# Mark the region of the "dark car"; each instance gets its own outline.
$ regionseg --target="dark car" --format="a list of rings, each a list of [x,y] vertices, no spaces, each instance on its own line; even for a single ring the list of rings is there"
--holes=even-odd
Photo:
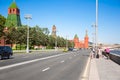
[[[73,48],[68,48],[68,51],[73,51]]]
[[[11,58],[12,54],[13,56],[13,52],[11,48],[12,47],[7,46],[0,46],[0,60],[7,57],[8,59]]]

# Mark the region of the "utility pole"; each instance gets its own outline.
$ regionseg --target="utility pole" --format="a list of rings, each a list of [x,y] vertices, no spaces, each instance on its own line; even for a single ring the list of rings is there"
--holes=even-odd
[[[32,19],[30,14],[26,14],[28,15],[25,15],[25,19],[27,19],[28,20],[27,31],[27,44],[26,53],[29,53],[29,20],[31,19]]]
[[[96,17],[95,30],[95,39],[96,43],[95,44],[96,50],[98,46],[98,0],[96,0]]]

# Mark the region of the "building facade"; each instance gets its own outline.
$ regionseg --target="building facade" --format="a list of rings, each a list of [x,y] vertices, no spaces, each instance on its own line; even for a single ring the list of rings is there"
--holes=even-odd
[[[86,36],[85,34],[84,40],[79,40],[79,39],[76,33],[75,37],[74,35],[74,41],[73,39],[74,43],[74,48],[80,49],[81,48],[88,48],[89,47],[88,42],[89,44],[89,39],[87,31],[86,32]]]

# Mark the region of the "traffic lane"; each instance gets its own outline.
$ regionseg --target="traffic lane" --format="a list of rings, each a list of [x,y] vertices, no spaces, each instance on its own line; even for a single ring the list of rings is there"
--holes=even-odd
[[[69,78],[68,79],[68,80],[72,80],[69,75],[72,73],[73,76],[75,76],[75,74],[79,76],[79,74],[77,73],[82,72],[80,71],[84,68],[79,66],[81,65],[84,66],[81,62],[82,61],[82,62],[86,61],[82,59],[86,59],[88,57],[84,58],[86,57],[82,54],[82,55],[77,53],[77,54],[72,53],[74,54],[69,53],[71,54],[67,55],[66,55],[53,58],[45,60],[39,61],[32,63],[24,65],[18,67],[12,68],[5,70],[0,71],[0,80],[9,80],[7,79],[12,80],[56,80],[57,77],[58,80],[60,80],[60,78],[62,78],[62,80],[64,80],[64,78],[61,77]],[[70,77],[65,77],[64,75],[68,75]],[[55,76],[53,75],[56,75],[56,77]],[[80,60],[81,58],[82,60]],[[76,64],[76,68],[75,66]],[[74,80],[76,80],[75,78]],[[75,69],[77,70],[74,70]],[[77,71],[79,72],[76,72]],[[61,74],[62,73],[64,74]]]
[[[39,61],[37,63],[35,62],[35,63],[26,64],[26,65],[18,66],[18,67],[13,67],[14,68],[6,69],[6,70],[2,70],[0,72],[1,77],[0,78],[2,78],[2,75],[8,74],[6,76],[8,75],[14,76],[14,73],[15,73],[15,76],[18,73],[18,75],[17,76],[20,76],[21,74],[24,74],[24,70],[26,75],[26,72],[28,73],[31,73],[32,72],[32,73],[37,71],[31,71],[31,70],[35,70],[40,68],[42,69],[50,63],[51,66],[51,63],[52,63],[54,62],[57,61],[56,59],[61,59],[57,57],[56,58],[52,58],[48,60]],[[53,59],[54,61],[52,61]],[[20,73],[22,71],[22,73]],[[27,71],[30,71],[30,72]],[[26,71],[26,70],[28,70]],[[8,73],[8,72],[10,72]],[[12,73],[12,72],[14,72]],[[66,55],[66,54],[65,54]],[[39,71],[39,70],[38,70]],[[19,73],[20,73],[20,74]],[[23,76],[22,76],[23,77]],[[7,77],[6,77],[7,78]],[[13,77],[14,78],[14,77]],[[6,80],[6,79],[5,79]]]
[[[13,58],[9,59],[0,60],[0,67],[9,65],[13,64],[27,61],[35,59],[40,58],[46,57],[59,54],[63,53],[59,51],[54,51],[52,52],[44,52],[40,53],[42,52],[38,53],[39,52],[35,53],[26,54],[22,54],[18,55],[20,54],[17,55],[17,54],[13,56],[11,57]]]
[[[64,55],[64,56],[68,54],[68,53],[64,54],[61,54],[50,56],[42,58],[40,58],[36,59],[23,62],[10,65],[6,66],[0,67],[0,70],[13,67],[18,66],[25,64],[26,64],[39,61],[43,60],[47,60],[48,59],[53,58]],[[70,52],[70,54],[71,54],[71,53]]]
[[[81,56],[77,56],[72,59],[64,62],[64,63],[54,66],[48,70],[43,73],[44,74],[39,75],[39,73],[36,75],[31,78],[33,79],[29,78],[30,80],[34,79],[39,80],[37,79],[46,80],[81,80],[82,76],[82,74],[84,70],[88,57],[85,58],[85,55],[84,58],[80,57]],[[45,75],[48,77],[43,76]]]

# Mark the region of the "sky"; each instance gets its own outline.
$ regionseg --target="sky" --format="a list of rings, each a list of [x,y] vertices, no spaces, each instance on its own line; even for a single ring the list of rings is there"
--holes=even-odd
[[[47,27],[50,31],[51,33],[52,29],[52,27],[54,24],[57,28],[57,35],[69,39],[73,39],[75,35],[76,34],[77,34],[80,40],[84,40],[85,34],[86,34],[86,30],[88,30],[89,41],[92,42],[94,39],[95,27],[92,27],[93,24],[95,24],[96,18],[96,0],[15,0],[15,1],[17,5],[20,10],[20,16],[22,24],[24,25],[28,24],[28,21],[23,17],[27,14],[29,14],[33,17],[32,18],[29,22],[30,27],[31,26],[35,26],[37,25],[43,28],[43,27]],[[120,44],[120,35],[119,37],[120,31],[120,0],[98,0],[98,43],[109,44]],[[0,14],[6,17],[7,19],[8,12],[8,8],[10,5],[14,0],[0,0]]]

